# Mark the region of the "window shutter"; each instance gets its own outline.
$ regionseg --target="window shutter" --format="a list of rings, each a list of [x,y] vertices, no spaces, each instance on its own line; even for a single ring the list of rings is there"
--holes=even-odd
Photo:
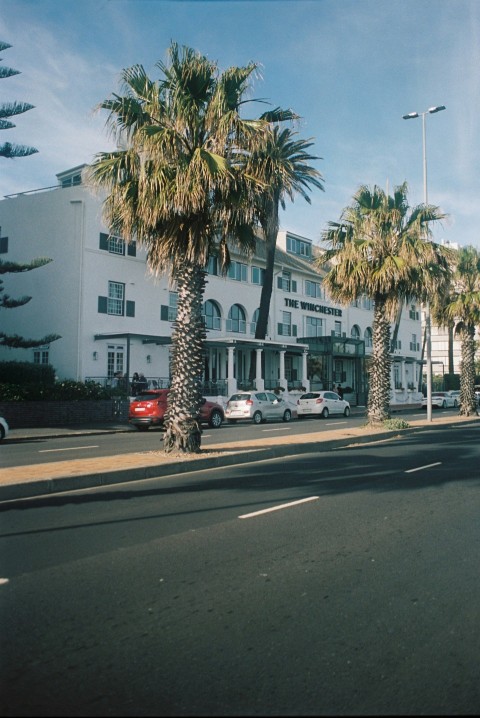
[[[297,325],[292,325],[292,336],[297,336]]]
[[[98,313],[107,313],[107,309],[108,301],[107,297],[102,296],[98,296]]]
[[[169,319],[169,309],[168,305],[161,305],[160,310],[160,319],[163,321],[168,321]]]
[[[294,280],[292,280],[291,284],[292,288],[292,292],[297,292],[297,282]]]
[[[1,254],[8,253],[8,237],[0,237],[0,252]]]
[[[132,242],[127,244],[127,252],[128,256],[136,257],[136,242]]]
[[[279,289],[283,289],[283,279],[280,275],[277,279],[277,286]]]
[[[135,303],[136,302],[127,300],[126,303],[126,316],[131,317],[135,317]]]
[[[283,335],[283,325],[282,323],[278,323],[277,328],[277,332],[279,335]]]
[[[108,239],[109,235],[105,233],[100,233],[99,248],[102,250],[107,250],[108,252]]]

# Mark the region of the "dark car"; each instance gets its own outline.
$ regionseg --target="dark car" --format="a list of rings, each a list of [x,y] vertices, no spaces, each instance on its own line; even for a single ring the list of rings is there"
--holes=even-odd
[[[162,426],[164,422],[164,418],[167,407],[167,397],[170,389],[152,389],[142,391],[137,394],[130,404],[128,421],[139,430],[147,430],[152,426]],[[200,410],[200,422],[207,424],[212,428],[218,428],[222,425],[224,418],[223,408],[219,404],[209,401],[203,398]]]

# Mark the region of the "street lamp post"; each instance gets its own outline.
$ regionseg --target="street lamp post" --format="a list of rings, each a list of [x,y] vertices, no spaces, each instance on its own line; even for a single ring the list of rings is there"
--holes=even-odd
[[[425,323],[426,345],[427,397],[427,421],[432,422],[432,355],[431,332],[431,321],[430,304],[427,297],[425,308]],[[430,108],[423,112],[412,112],[403,116],[405,120],[422,117],[422,133],[423,155],[423,174],[424,196],[424,204],[426,207],[428,203],[427,180],[427,166],[426,143],[426,123],[425,119],[427,114],[434,114],[447,108],[443,105]]]

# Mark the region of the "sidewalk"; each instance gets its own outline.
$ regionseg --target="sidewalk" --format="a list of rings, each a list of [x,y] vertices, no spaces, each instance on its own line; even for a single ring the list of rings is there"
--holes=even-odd
[[[392,430],[345,426],[339,429],[321,428],[318,432],[300,436],[252,439],[231,444],[217,444],[204,449],[198,454],[190,455],[166,454],[161,450],[131,453],[114,456],[69,460],[0,469],[0,501],[5,501],[54,494],[60,492],[97,487],[132,481],[137,481],[209,468],[232,465],[316,451],[321,452],[356,444],[387,440],[402,435],[446,425],[458,426],[466,422],[479,421],[479,417],[464,417],[457,414],[435,415],[430,423],[424,414],[420,414],[418,419],[409,420],[409,429]],[[36,437],[78,435],[132,431],[128,425],[119,424],[112,426],[101,426],[88,429],[79,427],[44,429],[20,429],[11,431],[7,440],[27,440]]]

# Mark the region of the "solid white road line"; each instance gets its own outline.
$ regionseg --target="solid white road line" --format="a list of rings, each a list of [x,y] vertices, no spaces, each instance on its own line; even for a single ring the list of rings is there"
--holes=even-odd
[[[239,516],[238,518],[241,519],[249,518],[279,510],[298,505],[303,503],[308,502],[319,499],[319,496],[313,496],[304,499],[280,505],[266,509]]]
[[[70,451],[80,449],[84,449],[99,448],[99,445],[90,445],[92,446],[87,446],[71,447],[54,449],[40,450],[37,452],[40,453],[58,452],[65,451]]]
[[[278,427],[276,428],[266,429],[262,429],[262,432],[266,432],[283,431],[288,431],[290,430],[289,427]]]
[[[436,466],[441,465],[442,462],[437,462],[430,464],[411,469],[405,471],[405,473],[411,473],[429,468]]]

